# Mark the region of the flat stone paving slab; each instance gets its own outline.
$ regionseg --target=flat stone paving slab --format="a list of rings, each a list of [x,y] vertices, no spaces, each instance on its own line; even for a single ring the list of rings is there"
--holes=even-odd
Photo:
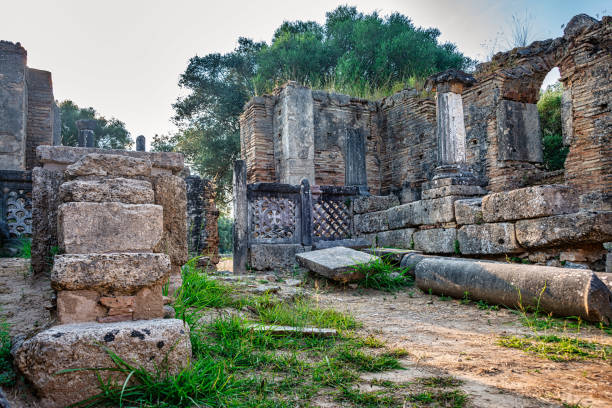
[[[320,337],[331,337],[337,335],[337,331],[334,329],[325,328],[305,327],[284,326],[274,325],[269,325],[251,324],[246,327],[254,331],[260,331],[269,332],[276,335],[286,335],[295,334],[295,333],[307,336]]]
[[[380,259],[380,257],[344,247],[334,247],[326,249],[297,254],[296,258],[299,264],[313,272],[317,273],[330,279],[345,283],[359,280],[364,278],[363,273],[359,272],[354,269],[357,265]]]

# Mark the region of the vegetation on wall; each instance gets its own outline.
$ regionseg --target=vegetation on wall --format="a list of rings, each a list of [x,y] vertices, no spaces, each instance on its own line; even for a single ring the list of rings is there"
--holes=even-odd
[[[95,119],[97,124],[94,130],[95,138],[95,147],[111,149],[125,149],[133,145],[133,141],[123,122],[115,118],[107,119],[98,115],[94,108],[90,107],[86,108],[81,108],[70,100],[66,100],[60,103],[61,119],[61,128],[62,144],[66,146],[78,146],[78,130],[76,125],[76,121],[82,119]]]
[[[544,162],[546,169],[550,171],[563,169],[565,160],[569,150],[569,147],[563,145],[561,113],[561,106],[562,84],[558,82],[548,87],[542,94],[537,105],[540,118],[540,124],[542,135],[542,139]]]
[[[381,97],[421,81],[426,76],[449,68],[468,69],[474,62],[458,51],[453,43],[439,43],[440,30],[433,28],[416,27],[407,16],[397,13],[384,17],[375,12],[368,14],[360,13],[355,7],[341,6],[326,14],[325,24],[308,21],[285,22],[276,30],[270,43],[258,42],[245,38],[238,38],[238,48],[227,54],[215,53],[191,58],[186,70],[181,76],[179,85],[189,92],[174,104],[176,122],[180,129],[176,134],[157,137],[152,146],[159,150],[172,148],[183,153],[196,172],[215,181],[220,205],[227,202],[231,192],[232,162],[239,157],[239,117],[245,103],[253,96],[269,92],[277,86],[291,79],[309,86],[362,97]]]

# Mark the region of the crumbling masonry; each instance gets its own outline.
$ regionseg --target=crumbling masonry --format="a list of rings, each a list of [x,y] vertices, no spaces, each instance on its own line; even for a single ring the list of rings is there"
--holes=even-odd
[[[581,14],[569,22],[562,37],[544,41],[496,55],[489,63],[481,64],[471,76],[454,70],[431,76],[425,91],[405,90],[376,102],[309,89],[291,82],[269,94],[251,99],[241,117],[241,154],[246,163],[247,182],[298,184],[305,178],[313,185],[354,186],[373,195],[353,208],[353,233],[379,245],[418,249],[426,253],[463,255],[497,259],[519,258],[531,262],[605,269],[607,251],[603,244],[612,240],[612,117],[611,113],[612,17],[604,17],[601,22]],[[564,92],[562,108],[563,138],[569,150],[564,172],[548,172],[543,168],[540,126],[536,104],[544,76],[555,66],[560,70]]]

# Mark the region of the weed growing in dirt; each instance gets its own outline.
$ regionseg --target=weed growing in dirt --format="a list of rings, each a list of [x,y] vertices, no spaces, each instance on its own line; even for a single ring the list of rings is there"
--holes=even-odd
[[[10,386],[14,384],[15,380],[15,373],[12,366],[12,359],[10,351],[11,349],[11,341],[8,328],[8,323],[0,320],[0,386]]]
[[[568,361],[586,359],[595,359],[608,360],[612,354],[612,346],[608,346],[593,342],[586,341],[566,336],[548,335],[520,337],[514,336],[504,336],[499,339],[498,344],[506,347],[519,349],[555,361]]]
[[[31,247],[32,243],[31,238],[20,238],[20,245],[18,257],[23,258],[30,259],[31,257]]]
[[[363,274],[364,278],[359,283],[360,287],[365,288],[370,288],[390,292],[395,292],[402,288],[413,285],[413,278],[408,274],[409,268],[402,268],[398,267],[382,257],[366,263],[362,263],[355,266],[354,270]]]
[[[477,308],[481,310],[492,310],[496,311],[499,310],[499,305],[490,305],[487,301],[481,300],[480,300],[476,302],[476,304]]]
[[[464,392],[460,390],[454,390],[452,391],[424,392],[417,394],[410,395],[410,401],[425,404],[436,404],[433,406],[439,406],[456,408],[460,408],[466,405],[468,398]]]

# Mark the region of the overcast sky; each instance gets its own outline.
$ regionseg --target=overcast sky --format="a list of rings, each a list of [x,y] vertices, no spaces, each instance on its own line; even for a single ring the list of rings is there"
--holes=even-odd
[[[552,38],[562,34],[562,27],[574,14],[585,13],[593,16],[610,14],[610,2],[603,0],[514,0],[497,1],[473,0],[356,0],[352,1],[314,0],[301,1],[285,0],[217,0],[213,1],[195,0],[20,0],[2,2],[0,9],[0,39],[21,43],[28,50],[28,67],[52,71],[55,97],[60,101],[70,99],[82,107],[93,106],[101,115],[117,118],[125,122],[133,137],[143,133],[147,138],[147,145],[154,133],[166,133],[174,129],[170,120],[173,112],[171,105],[180,94],[178,79],[192,56],[218,52],[228,52],[236,47],[238,37],[243,36],[269,42],[275,29],[285,20],[313,20],[324,23],[326,13],[341,4],[356,5],[361,12],[377,11],[384,15],[397,11],[409,16],[417,26],[436,27],[441,31],[441,40],[454,42],[468,56],[482,60],[487,53],[482,44],[509,33],[509,24],[512,14],[524,15],[526,11],[532,16],[536,39]]]

